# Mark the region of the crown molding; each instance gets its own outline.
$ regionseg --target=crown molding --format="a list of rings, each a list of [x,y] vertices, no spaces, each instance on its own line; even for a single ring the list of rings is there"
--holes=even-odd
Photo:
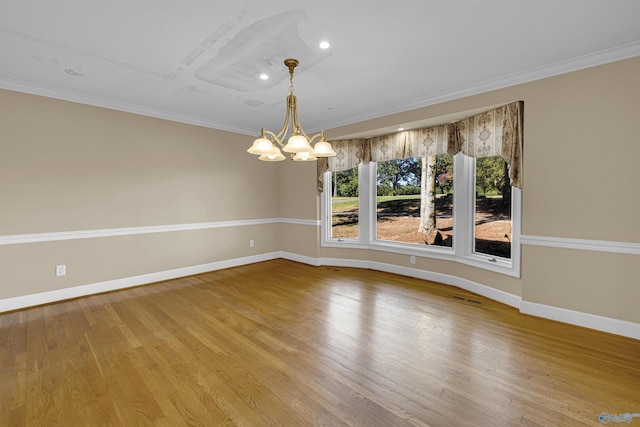
[[[224,123],[206,120],[194,117],[129,103],[111,100],[104,98],[82,94],[75,92],[58,89],[54,89],[10,79],[0,78],[0,89],[4,89],[34,95],[66,101],[123,112],[129,113],[186,124],[247,135],[251,135],[256,132],[250,132],[246,129],[230,126]]]
[[[499,78],[468,86],[452,91],[444,92],[431,97],[392,106],[387,109],[373,111],[359,116],[347,116],[339,122],[323,123],[318,124],[317,128],[329,129],[400,113],[430,106],[466,97],[480,94],[513,86],[564,74],[635,57],[640,56],[640,40],[631,43],[565,60],[544,66],[504,76]]]
[[[320,123],[316,127],[320,129],[329,129],[425,107],[465,97],[479,94],[516,85],[630,58],[640,56],[640,41],[630,43],[577,57],[518,73],[512,74],[455,90],[442,93],[425,99],[421,99],[395,105],[386,109],[372,111],[361,115],[344,116],[344,120]],[[0,78],[0,88],[109,109],[177,122],[247,135],[253,135],[256,130],[236,127],[223,123],[170,112],[139,105],[110,100],[105,98],[86,95],[75,92],[50,88],[10,79]],[[309,132],[316,132],[314,128]]]

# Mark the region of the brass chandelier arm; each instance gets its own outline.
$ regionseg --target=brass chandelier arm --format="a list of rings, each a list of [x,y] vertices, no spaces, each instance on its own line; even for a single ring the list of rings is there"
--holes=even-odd
[[[298,114],[295,96],[294,95],[293,99],[291,111],[292,111],[292,131],[294,134],[299,133],[309,140],[308,136],[303,129],[299,119]]]
[[[301,134],[308,140],[310,144],[314,142],[314,140],[320,137],[324,137],[324,131],[319,132],[310,136],[305,132],[299,120],[296,102],[296,96],[290,95],[293,99],[288,112],[287,116],[289,116],[289,112],[291,112],[292,124],[292,131],[296,133],[296,129]]]
[[[277,143],[281,147],[285,146],[283,139],[288,131],[289,127],[292,122],[292,117],[291,110],[296,111],[294,110],[295,102],[295,96],[289,95],[287,98],[287,106],[285,118],[283,126],[277,134],[273,132],[262,127],[262,133],[261,137],[269,136],[271,140]],[[295,124],[298,120],[293,119],[294,127],[292,130],[295,130]]]
[[[313,143],[316,139],[324,137],[324,131],[319,132],[310,136],[303,129],[298,117],[296,105],[296,97],[290,94],[287,98],[287,107],[285,119],[282,129],[277,134],[262,127],[262,136],[270,136],[273,141],[277,142],[280,147],[284,147],[285,143],[283,139],[286,135],[291,124],[292,132],[300,131],[298,132],[306,137],[309,142]]]
[[[258,137],[261,138],[274,139],[276,135],[272,132],[268,130],[264,127],[262,127],[260,136]],[[270,138],[267,138],[268,137]]]
[[[285,118],[284,123],[282,128],[276,137],[276,140],[281,147],[282,147],[286,144],[283,140],[287,133],[289,128],[291,119],[296,114],[292,114],[292,111],[296,112],[295,111],[296,100],[295,95],[291,94],[287,96],[287,106]]]
[[[310,137],[305,135],[307,138],[310,144],[314,144],[316,140],[322,140],[326,139],[324,136],[324,131],[311,135]]]
[[[297,100],[294,94],[293,77],[295,68],[299,62],[295,59],[290,58],[283,61],[290,71],[290,81],[289,94],[286,100],[286,113],[284,123],[281,130],[277,134],[262,127],[261,134],[247,151],[252,154],[260,155],[259,160],[272,161],[280,161],[285,159],[280,150],[291,154],[292,160],[303,161],[316,160],[320,157],[327,157],[336,156],[335,152],[325,137],[324,131],[309,136],[303,129],[298,116],[297,105]],[[289,131],[291,125],[291,135],[286,142],[284,141]],[[317,140],[315,146],[310,145]]]

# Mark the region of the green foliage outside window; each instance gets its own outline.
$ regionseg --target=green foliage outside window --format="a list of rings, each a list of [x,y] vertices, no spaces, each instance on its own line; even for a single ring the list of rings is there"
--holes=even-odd
[[[490,196],[495,195],[503,195],[504,190],[507,182],[508,176],[506,172],[506,162],[499,156],[489,157],[476,159],[476,193],[480,195]]]
[[[348,171],[333,172],[333,197],[358,197],[358,167],[347,170]]]

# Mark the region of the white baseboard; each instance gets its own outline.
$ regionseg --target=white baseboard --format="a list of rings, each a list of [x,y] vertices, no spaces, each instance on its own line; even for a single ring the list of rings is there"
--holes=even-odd
[[[284,252],[280,254],[284,258],[316,266],[324,265],[328,266],[362,268],[377,270],[436,282],[454,286],[502,303],[518,309],[521,313],[557,321],[636,339],[640,339],[640,324],[561,308],[524,301],[519,296],[489,287],[470,280],[445,274],[372,261],[335,258],[312,258]]]
[[[111,291],[197,274],[280,258],[299,262],[314,266],[331,266],[372,269],[445,284],[460,288],[519,309],[521,313],[558,321],[640,340],[640,324],[521,300],[521,297],[466,279],[450,275],[372,261],[334,258],[315,258],[287,252],[271,252],[254,256],[245,257],[152,273],[34,294],[4,299],[0,299],[0,313]]]
[[[521,300],[519,296],[512,294],[466,279],[450,275],[422,270],[413,268],[408,268],[390,264],[373,262],[370,268],[378,270],[441,283],[457,287],[505,304],[517,308],[519,307]]]
[[[390,264],[372,261],[352,260],[324,258],[320,259],[320,265],[364,268],[392,273],[415,278],[432,281],[461,288],[513,307],[518,308],[521,300],[519,296],[502,291],[462,278],[445,274]]]
[[[527,301],[523,301],[520,306],[520,312],[526,314],[579,326],[623,336],[640,340],[640,324],[586,313]]]
[[[0,313],[76,298],[111,291],[167,280],[248,264],[279,258],[279,252],[273,252],[259,255],[228,260],[146,274],[84,285],[5,299],[0,299]]]

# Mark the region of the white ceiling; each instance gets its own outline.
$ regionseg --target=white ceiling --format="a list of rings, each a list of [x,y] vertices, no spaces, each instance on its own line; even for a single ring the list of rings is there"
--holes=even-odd
[[[282,61],[289,56],[300,60],[294,79],[300,117],[306,132],[314,132],[604,63],[640,55],[640,0],[558,0],[324,1],[204,1],[80,0],[14,1],[0,0],[0,87],[257,136],[262,125],[276,132],[283,124],[289,74]],[[321,39],[332,43],[328,50],[318,49]],[[264,71],[272,76],[265,82],[257,76]]]

